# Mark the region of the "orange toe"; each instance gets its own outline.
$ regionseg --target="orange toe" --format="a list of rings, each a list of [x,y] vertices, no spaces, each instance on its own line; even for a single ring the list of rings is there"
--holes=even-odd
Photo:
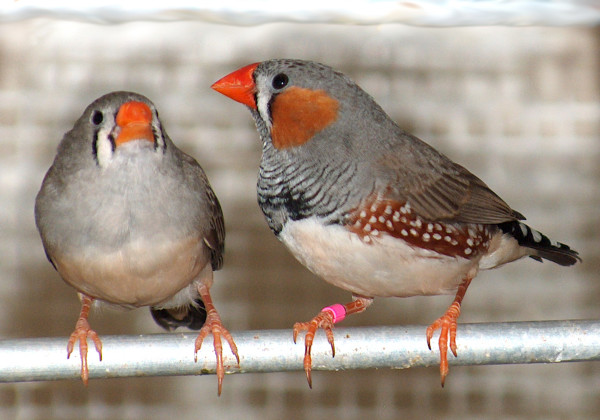
[[[227,341],[232,352],[236,358],[237,364],[239,367],[240,361],[237,347],[229,331],[225,328],[217,311],[213,303],[208,286],[204,284],[200,284],[197,289],[204,304],[207,314],[205,322],[195,342],[195,355],[194,360],[197,361],[197,353],[200,349],[203,341],[209,333],[213,335],[213,344],[215,353],[217,360],[216,367],[216,371],[218,382],[218,395],[220,396],[222,391],[222,387],[225,371],[223,361],[222,340],[222,336]]]
[[[455,357],[457,356],[456,336],[457,324],[457,320],[460,313],[460,304],[454,302],[449,308],[443,316],[439,318],[427,328],[426,333],[428,347],[431,349],[431,345],[430,342],[434,332],[438,329],[440,329],[439,343],[440,357],[440,371],[442,388],[444,385],[445,379],[449,371],[447,355],[448,351],[448,339],[450,342],[450,348]]]
[[[92,339],[99,355],[100,362],[102,359],[102,343],[96,332],[92,330],[88,321],[89,314],[94,298],[80,293],[81,307],[80,314],[74,330],[69,339],[67,347],[67,358],[69,358],[74,348],[76,342],[79,342],[79,349],[81,361],[81,377],[84,385],[87,385],[89,380],[89,372],[87,360],[88,346],[87,341],[88,337]]]
[[[77,323],[75,329],[69,339],[67,347],[67,358],[69,358],[74,348],[76,342],[78,342],[81,361],[81,377],[84,384],[87,385],[89,380],[89,372],[87,359],[88,347],[87,341],[88,337],[92,340],[99,355],[100,362],[102,359],[102,343],[96,332],[92,330],[86,318],[80,318]]]
[[[307,331],[305,337],[305,352],[303,366],[306,373],[307,380],[310,388],[312,388],[312,379],[311,375],[312,367],[312,362],[311,351],[316,331],[320,328],[324,330],[332,350],[332,356],[335,357],[335,352],[334,337],[332,328],[334,323],[332,314],[329,312],[324,312],[322,311],[309,322],[303,322],[295,323],[293,329],[293,336],[294,342],[296,342],[299,331]]]
[[[208,311],[206,320],[195,342],[195,362],[197,359],[197,353],[200,349],[203,341],[208,335],[212,333],[214,349],[217,360],[216,367],[216,371],[218,382],[218,395],[220,395],[222,391],[222,385],[225,372],[223,360],[223,356],[222,337],[227,341],[232,352],[236,358],[238,366],[240,362],[237,347],[230,333],[223,325],[218,313],[214,309]]]
[[[457,357],[456,335],[457,327],[457,321],[461,311],[461,303],[473,277],[467,276],[459,286],[454,300],[444,315],[438,319],[427,328],[426,333],[428,347],[431,349],[431,339],[435,330],[440,329],[439,345],[440,353],[440,365],[441,385],[444,387],[445,379],[449,371],[447,355],[448,345],[448,338],[450,341],[450,348],[455,357]]]

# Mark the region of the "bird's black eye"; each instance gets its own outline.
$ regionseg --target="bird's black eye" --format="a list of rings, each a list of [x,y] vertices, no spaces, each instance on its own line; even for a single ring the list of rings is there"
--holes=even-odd
[[[102,123],[103,121],[103,114],[101,111],[95,110],[97,111],[94,111],[91,117],[91,120],[94,125],[98,125]]]
[[[272,85],[274,89],[281,89],[285,87],[288,83],[289,79],[287,75],[280,73],[273,78]]]

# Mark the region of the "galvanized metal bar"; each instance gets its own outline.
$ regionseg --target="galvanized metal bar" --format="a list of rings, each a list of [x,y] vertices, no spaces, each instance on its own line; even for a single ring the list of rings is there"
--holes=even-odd
[[[600,320],[574,320],[483,324],[459,324],[457,337],[458,357],[450,356],[450,365],[516,364],[525,363],[551,363],[573,361],[600,360]],[[195,364],[193,350],[196,333],[176,333],[132,336],[103,336],[103,360],[99,362],[97,354],[91,342],[88,358],[91,378],[211,374],[215,372],[215,357],[210,336],[206,339]],[[330,348],[322,332],[318,332],[312,351],[315,370],[328,370],[382,368],[403,368],[438,365],[437,339],[432,352],[426,347],[425,326],[394,326],[363,328],[335,328],[336,357],[332,357]],[[70,359],[66,358],[66,338],[0,339],[0,382],[40,381],[73,378],[79,378],[80,362],[78,351],[74,351]],[[301,338],[297,344],[293,343],[291,330],[240,331],[233,334],[238,347],[241,360],[240,367],[236,366],[234,358],[224,342],[224,361],[228,373],[291,371],[302,369],[304,346]]]

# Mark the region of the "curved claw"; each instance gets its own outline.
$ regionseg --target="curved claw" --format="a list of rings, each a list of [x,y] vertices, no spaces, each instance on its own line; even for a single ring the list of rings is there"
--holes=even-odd
[[[461,309],[461,303],[470,284],[474,274],[465,278],[459,286],[454,300],[443,316],[439,318],[427,328],[426,333],[428,347],[431,351],[430,341],[435,330],[441,329],[439,339],[441,384],[444,387],[445,379],[449,371],[447,358],[448,336],[450,340],[450,348],[455,357],[457,357],[456,335],[457,327],[457,320],[460,315]]]
[[[70,336],[67,346],[67,358],[69,358],[74,349],[75,343],[79,341],[79,349],[81,361],[81,378],[85,386],[88,385],[89,379],[89,373],[87,357],[88,349],[87,338],[91,338],[99,355],[99,360],[102,361],[102,343],[99,337],[95,331],[91,329],[88,321],[84,318],[81,318],[77,321],[75,329]]]
[[[447,360],[448,338],[450,341],[450,349],[454,356],[457,357],[456,335],[457,325],[457,320],[460,314],[460,303],[454,302],[449,308],[443,316],[439,318],[427,328],[426,333],[428,347],[431,351],[431,346],[430,342],[435,330],[440,329],[440,334],[438,343],[440,352],[440,365],[441,385],[444,387],[445,379],[449,372],[448,359]]]
[[[232,352],[236,359],[238,367],[240,363],[240,360],[237,347],[229,331],[224,327],[220,318],[216,310],[208,310],[207,318],[195,342],[195,348],[194,361],[197,362],[197,353],[200,349],[204,340],[209,333],[213,335],[213,344],[216,357],[216,373],[218,381],[218,394],[220,397],[222,390],[222,385],[225,373],[223,358],[222,336],[227,341]]]
[[[335,353],[334,336],[332,328],[334,323],[333,321],[333,317],[330,312],[321,312],[309,322],[299,322],[294,324],[293,331],[294,344],[296,342],[299,331],[307,331],[305,335],[305,351],[303,365],[309,386],[312,389],[312,378],[311,374],[312,368],[312,362],[311,351],[316,331],[320,328],[324,330],[332,350],[332,357],[335,357]]]

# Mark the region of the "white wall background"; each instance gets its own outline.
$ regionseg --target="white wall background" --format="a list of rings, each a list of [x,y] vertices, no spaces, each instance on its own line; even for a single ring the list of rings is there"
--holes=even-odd
[[[512,206],[525,214],[533,227],[580,250],[585,263],[570,269],[526,259],[492,272],[481,273],[466,295],[461,322],[599,318],[599,165],[600,140],[599,31],[585,28],[510,28],[494,27],[431,29],[391,25],[364,27],[324,25],[272,24],[250,28],[197,23],[136,23],[108,26],[52,20],[38,19],[0,25],[0,337],[61,336],[68,338],[80,309],[75,292],[61,281],[45,258],[33,221],[33,201],[60,139],[91,100],[112,90],[135,90],[152,98],[172,139],[205,167],[225,211],[227,230],[225,268],[217,274],[214,298],[230,330],[290,328],[295,321],[308,320],[324,305],[347,301],[351,296],[320,281],[293,260],[269,232],[255,203],[255,180],[261,148],[247,109],[210,90],[211,83],[242,65],[276,56],[320,60],[349,74],[379,101],[396,121],[480,176]],[[438,368],[399,371],[315,372],[311,391],[302,373],[226,376],[223,395],[217,399],[215,376],[92,380],[88,388],[76,381],[0,385],[0,418],[33,419],[159,419],[168,418],[318,419],[333,416],[346,419],[461,418],[586,419],[600,415],[600,365],[596,363],[452,368],[444,390],[439,387]],[[364,314],[344,320],[344,325],[428,324],[442,314],[452,297],[380,299]],[[127,312],[95,311],[90,320],[100,335],[160,332],[146,310]]]

